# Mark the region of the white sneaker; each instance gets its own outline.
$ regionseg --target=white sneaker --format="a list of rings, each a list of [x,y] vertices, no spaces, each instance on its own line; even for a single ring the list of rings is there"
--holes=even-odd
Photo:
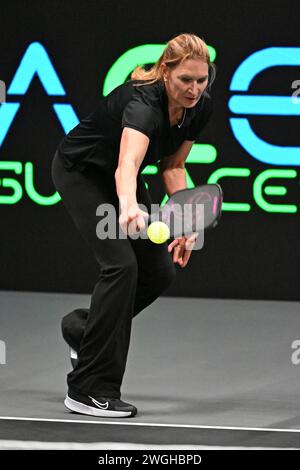
[[[117,398],[107,397],[94,397],[82,395],[69,390],[64,402],[65,406],[71,411],[78,413],[83,414],[101,417],[116,418],[123,418],[136,416],[137,411],[136,407]]]

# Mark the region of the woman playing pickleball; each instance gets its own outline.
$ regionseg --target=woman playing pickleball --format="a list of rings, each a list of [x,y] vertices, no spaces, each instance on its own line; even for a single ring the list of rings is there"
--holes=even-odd
[[[97,207],[103,204],[111,204],[116,210],[123,233],[128,234],[129,224],[139,230],[144,228],[144,211],[138,206],[143,203],[150,213],[152,201],[141,174],[146,165],[157,164],[168,196],[187,186],[184,165],[193,144],[210,118],[212,111],[212,100],[208,92],[215,76],[215,67],[210,61],[208,48],[204,41],[194,34],[180,34],[169,41],[158,61],[148,71],[139,66],[133,72],[129,80],[116,88],[100,101],[98,108],[84,119],[61,140],[52,163],[52,178],[66,208],[83,238],[91,249],[99,266],[99,275],[93,291],[88,309],[77,309],[65,316],[62,323],[63,336],[77,356],[75,367],[67,376],[68,391],[65,401],[66,407],[74,412],[103,417],[127,417],[136,415],[136,407],[121,400],[121,387],[127,359],[133,317],[147,307],[165,291],[175,279],[176,271],[174,264],[185,267],[190,257],[193,239],[184,236],[176,239],[171,243],[156,244],[145,238],[133,238],[129,236],[103,239],[97,236],[96,229],[99,218],[96,214]]]

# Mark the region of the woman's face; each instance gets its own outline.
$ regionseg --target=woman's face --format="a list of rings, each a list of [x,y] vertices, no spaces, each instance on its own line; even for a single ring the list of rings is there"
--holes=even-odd
[[[208,84],[208,64],[199,59],[188,59],[173,69],[169,69],[165,64],[162,65],[164,82],[166,87],[167,92],[172,105],[177,106],[182,106],[186,108],[190,108],[196,105]]]

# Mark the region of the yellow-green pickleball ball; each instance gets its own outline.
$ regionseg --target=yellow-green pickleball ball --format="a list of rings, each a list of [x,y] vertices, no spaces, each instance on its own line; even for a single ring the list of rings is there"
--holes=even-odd
[[[170,238],[170,231],[168,225],[163,222],[159,221],[154,221],[156,222],[151,223],[148,228],[147,231],[148,238],[154,243],[158,244],[162,244],[163,243]]]

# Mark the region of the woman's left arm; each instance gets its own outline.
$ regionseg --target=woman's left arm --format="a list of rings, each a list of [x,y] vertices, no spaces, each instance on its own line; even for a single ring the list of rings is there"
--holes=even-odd
[[[166,192],[170,196],[175,192],[182,189],[186,189],[187,185],[186,181],[185,168],[185,163],[188,156],[192,147],[194,142],[185,140],[181,145],[175,153],[160,160],[159,164],[159,168],[162,178]]]
[[[164,186],[169,197],[175,192],[179,190],[186,189],[187,186],[185,170],[185,162],[194,142],[192,141],[184,141],[176,153],[164,158],[160,161],[159,166]],[[168,245],[168,250],[170,253],[173,249],[173,262],[179,264],[182,268],[185,267],[191,255],[192,250],[198,234],[194,234],[187,236],[177,237],[173,242]]]

